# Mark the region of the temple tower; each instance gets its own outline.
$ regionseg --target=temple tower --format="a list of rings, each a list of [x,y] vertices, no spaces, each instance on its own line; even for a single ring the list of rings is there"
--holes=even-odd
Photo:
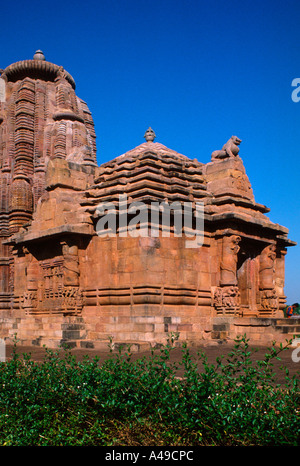
[[[45,189],[45,174],[49,159],[61,158],[81,164],[96,164],[96,139],[93,120],[86,103],[75,95],[75,82],[71,75],[62,67],[46,61],[43,51],[37,50],[32,60],[19,61],[1,70],[0,85],[0,274],[0,308],[10,308],[13,290],[13,263],[10,247],[2,243],[31,221],[39,199]]]

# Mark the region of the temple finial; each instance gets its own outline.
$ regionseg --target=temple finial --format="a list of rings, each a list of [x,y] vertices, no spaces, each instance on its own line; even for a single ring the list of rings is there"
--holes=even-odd
[[[147,142],[153,142],[156,136],[155,133],[151,127],[149,127],[145,133],[144,138],[145,138]]]
[[[33,58],[35,60],[41,60],[45,61],[45,56],[41,50],[37,50],[34,55]]]

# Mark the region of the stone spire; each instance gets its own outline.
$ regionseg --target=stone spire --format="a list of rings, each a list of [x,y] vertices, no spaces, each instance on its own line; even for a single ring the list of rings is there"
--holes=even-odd
[[[75,82],[71,75],[61,66],[48,62],[41,50],[37,50],[32,59],[19,61],[10,65],[1,71],[0,86],[0,252],[0,307],[10,303],[13,284],[12,254],[6,246],[2,246],[3,241],[20,230],[22,226],[30,223],[38,205],[38,200],[45,192],[47,183],[46,170],[50,160],[59,158],[85,166],[96,164],[96,138],[92,116],[85,102],[75,94]]]
[[[149,127],[145,133],[144,138],[145,138],[147,142],[153,142],[156,136],[155,133],[151,127]]]

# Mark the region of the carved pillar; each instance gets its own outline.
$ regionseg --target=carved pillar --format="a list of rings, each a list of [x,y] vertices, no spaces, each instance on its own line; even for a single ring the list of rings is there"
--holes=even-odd
[[[222,251],[222,259],[220,267],[221,272],[220,285],[223,286],[227,286],[231,285],[236,286],[237,284],[237,262],[238,258],[237,256],[240,248],[238,244],[241,240],[241,236],[233,235],[231,236],[226,236],[223,238]]]
[[[38,291],[39,268],[38,264],[34,258],[30,253],[27,248],[23,247],[23,253],[28,259],[27,274],[27,278],[26,282],[27,288],[23,295],[23,300],[21,297],[21,303],[23,308],[27,314],[37,313],[39,305]]]
[[[74,245],[70,246],[65,242],[62,242],[62,250],[64,258],[64,263],[63,267],[64,273],[64,286],[74,286],[79,287],[79,265],[78,250],[78,246]]]
[[[275,288],[277,292],[278,298],[278,306],[281,311],[283,311],[283,310],[286,305],[286,297],[284,292],[285,278],[285,257],[287,253],[287,252],[286,248],[282,249],[281,247],[277,252],[276,258],[275,279]],[[280,316],[283,317],[283,315]]]
[[[278,309],[278,298],[277,293],[275,287],[275,270],[276,248],[275,244],[265,247],[260,255],[259,262],[259,279],[260,301],[260,308],[261,306],[260,315],[271,315],[275,313]]]
[[[70,245],[66,242],[61,242],[62,247],[63,259],[63,291],[64,301],[63,305],[64,309],[64,312],[73,313],[79,313],[82,309],[82,291],[79,285],[79,280],[80,272],[79,268],[78,245]]]
[[[222,256],[220,266],[220,286],[215,291],[213,300],[215,308],[218,314],[229,314],[234,315],[239,314],[240,304],[240,293],[237,284],[237,265],[239,248],[239,243],[242,237],[235,235],[224,236],[222,242]]]
[[[268,245],[262,252],[260,256],[259,282],[259,286],[260,290],[271,289],[274,287],[274,277],[275,269],[274,265],[276,257],[276,245]]]

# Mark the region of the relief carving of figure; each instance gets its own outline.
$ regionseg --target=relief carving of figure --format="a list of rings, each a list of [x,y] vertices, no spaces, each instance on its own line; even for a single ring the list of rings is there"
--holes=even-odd
[[[64,258],[63,268],[64,272],[64,286],[79,286],[79,267],[78,248],[76,245],[70,246],[63,242],[62,245],[62,250]]]
[[[272,314],[272,311],[276,311],[278,308],[278,297],[275,289],[271,289],[273,290],[264,290],[260,292],[261,294],[261,307],[263,312],[270,311]]]
[[[276,291],[274,287],[275,281],[275,269],[276,249],[275,244],[265,247],[260,256],[259,266],[259,287],[260,291],[261,313],[272,313],[278,309],[278,297]]]
[[[22,305],[23,309],[29,309],[31,310],[36,308],[38,303],[37,292],[38,291],[28,291],[24,293],[22,301]]]
[[[213,160],[218,159],[222,159],[230,157],[233,158],[237,156],[239,152],[239,147],[238,147],[242,141],[236,136],[232,136],[226,143],[222,148],[223,149],[214,151],[211,155],[211,159]]]
[[[217,312],[217,314],[221,314],[238,315],[240,308],[240,294],[238,286],[228,286],[226,287],[220,287],[215,290],[213,302]]]
[[[276,245],[269,245],[263,250],[260,256],[259,280],[259,286],[260,290],[273,289],[274,287],[274,279],[276,252]]]
[[[237,256],[240,248],[238,244],[241,240],[241,236],[233,235],[231,236],[226,236],[223,238],[222,253],[222,260],[220,265],[221,273],[220,286],[231,285],[237,286],[237,264],[238,258]]]

